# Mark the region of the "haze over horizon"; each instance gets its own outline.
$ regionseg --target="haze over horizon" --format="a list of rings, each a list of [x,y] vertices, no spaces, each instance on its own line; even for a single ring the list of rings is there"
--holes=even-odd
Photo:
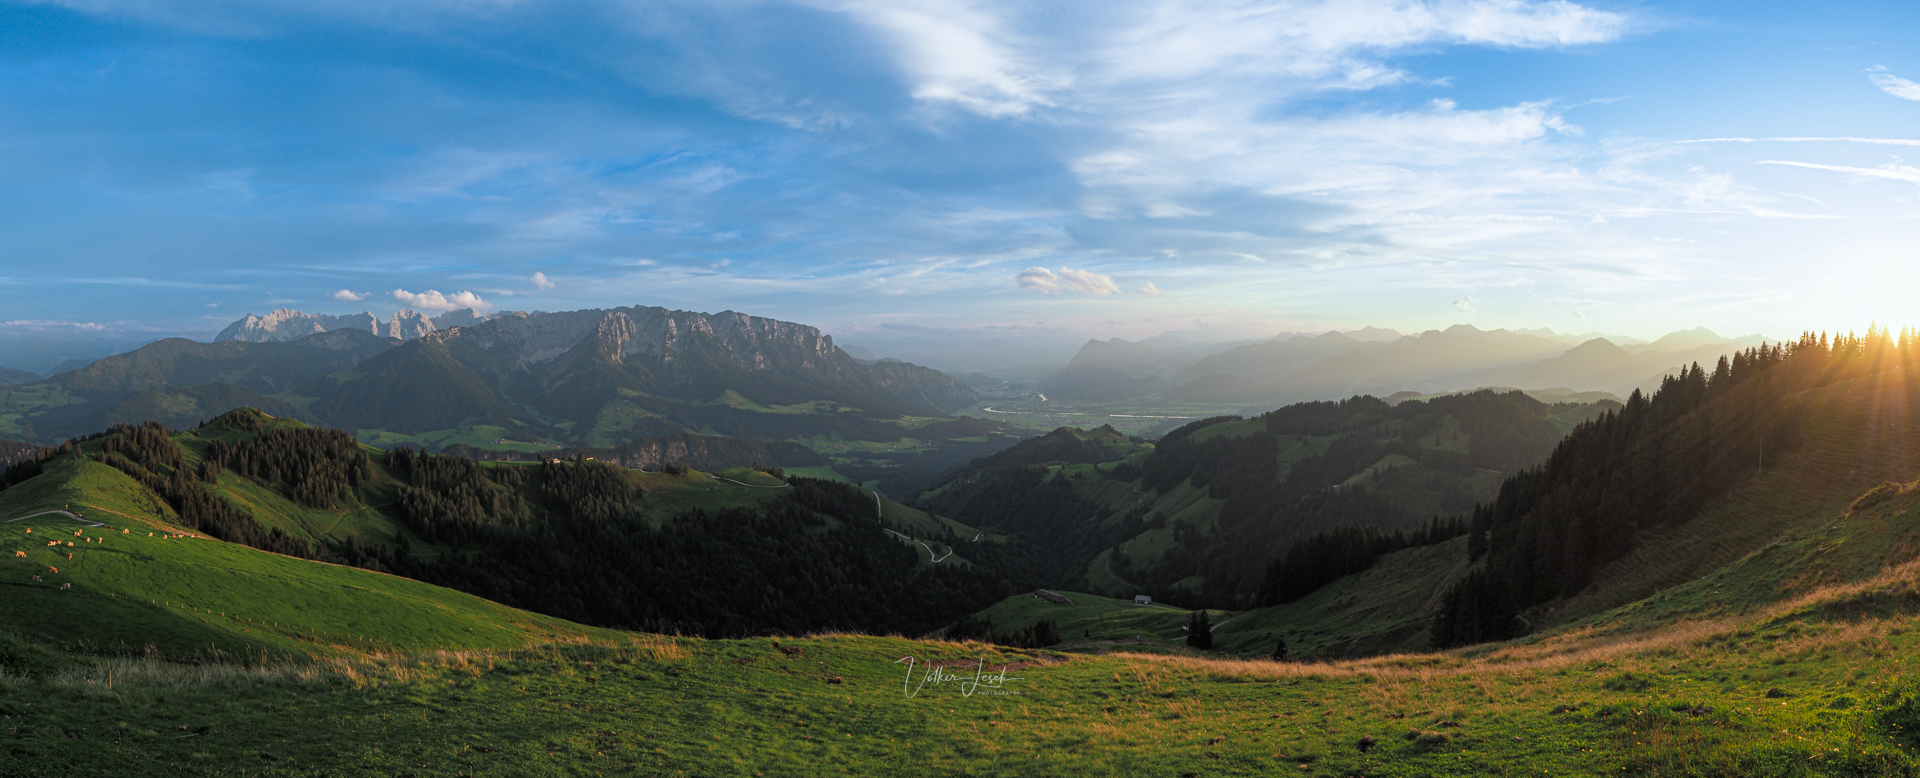
[[[748,313],[817,325],[848,343],[911,339],[1079,341],[1202,329],[1251,337],[1376,326],[1412,333],[1456,324],[1654,337],[1702,325],[1728,336],[1792,337],[1805,328],[1856,328],[1897,316],[1911,282],[1915,168],[1904,162],[1920,101],[1920,57],[1887,38],[1920,18],[1908,4],[1449,2],[1068,5],[1041,11],[1000,3],[425,3],[400,12],[370,2],[204,3],[190,13],[140,2],[0,3],[0,127],[12,153],[1,159],[0,336],[98,348],[176,334],[205,339],[244,313],[571,309],[633,305]]]

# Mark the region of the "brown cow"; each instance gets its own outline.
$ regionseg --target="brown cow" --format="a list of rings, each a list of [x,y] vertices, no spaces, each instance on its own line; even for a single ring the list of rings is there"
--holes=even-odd
[[[62,591],[70,590],[72,584],[68,583],[62,583],[60,587]]]
[[[33,575],[31,578],[32,581],[37,582],[43,581],[41,575]]]
[[[16,557],[25,557],[26,553],[23,551],[16,551]]]

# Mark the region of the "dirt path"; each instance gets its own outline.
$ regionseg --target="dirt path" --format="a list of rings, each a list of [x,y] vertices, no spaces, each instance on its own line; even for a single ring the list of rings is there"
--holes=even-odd
[[[85,519],[80,516],[65,510],[59,510],[57,509],[44,511],[1,522],[0,523],[11,523],[46,515],[63,515],[74,520],[92,527],[98,527],[105,525],[99,522],[92,522]]]
[[[943,556],[937,555],[930,546],[910,536],[888,529],[882,530],[920,545],[929,552],[930,563],[937,563],[953,555],[953,549],[949,548],[948,553]],[[872,491],[876,504],[876,518],[884,521],[884,512],[880,496],[877,491]]]
[[[748,488],[771,489],[787,488],[791,485],[783,483],[777,486],[769,486],[748,484],[719,476],[710,474],[710,478]]]
[[[335,529],[343,522],[346,516],[362,511],[379,508],[390,507],[394,503],[389,503],[381,506],[364,506],[361,508],[341,514],[331,526],[321,533],[324,536],[330,536]]]

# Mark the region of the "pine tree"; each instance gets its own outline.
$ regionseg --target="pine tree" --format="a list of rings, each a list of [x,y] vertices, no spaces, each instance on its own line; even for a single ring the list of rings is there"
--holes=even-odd
[[[1277,645],[1271,657],[1272,661],[1281,662],[1289,661],[1289,649],[1283,637],[1278,638]]]
[[[1204,610],[1194,612],[1189,625],[1187,640],[1187,645],[1203,650],[1209,650],[1214,646],[1207,614]]]

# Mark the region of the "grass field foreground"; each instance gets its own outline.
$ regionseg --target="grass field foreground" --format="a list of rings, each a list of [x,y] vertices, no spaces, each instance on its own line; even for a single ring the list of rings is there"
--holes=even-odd
[[[97,659],[38,677],[6,676],[0,694],[12,739],[0,759],[7,775],[319,774],[500,775],[1275,775],[1914,775],[1920,768],[1907,733],[1920,722],[1914,682],[1919,570],[1910,565],[1858,585],[1832,588],[1741,621],[1681,623],[1624,640],[1576,634],[1470,652],[1307,664],[1116,653],[1091,656],[881,637],[829,635],[783,640],[698,641],[636,636],[514,650],[355,656],[298,665],[178,665],[151,658]],[[976,673],[1005,676],[974,686]]]

